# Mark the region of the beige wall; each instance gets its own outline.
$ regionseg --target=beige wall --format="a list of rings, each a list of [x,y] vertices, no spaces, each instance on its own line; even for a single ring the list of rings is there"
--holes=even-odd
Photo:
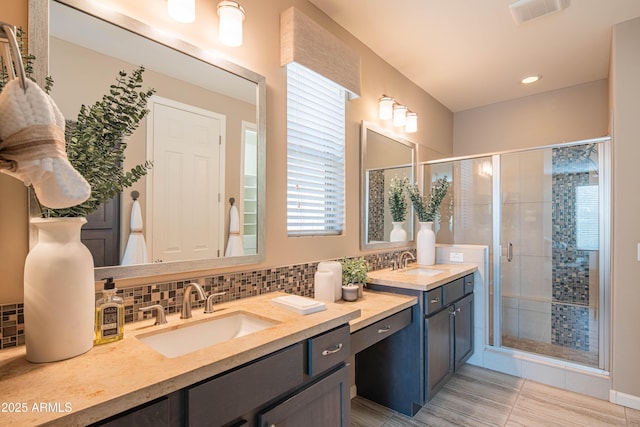
[[[637,245],[640,240],[640,227],[638,223],[640,208],[640,201],[638,187],[638,163],[640,159],[640,83],[637,78],[640,74],[640,18],[617,25],[614,30],[613,53],[612,57],[611,78],[613,128],[613,178],[614,182],[613,201],[613,255],[612,270],[613,276],[612,289],[613,313],[612,338],[613,346],[612,359],[613,389],[636,397],[635,405],[640,405],[640,368],[638,364],[638,356],[640,352],[640,282],[640,263],[637,258]]]
[[[454,155],[459,156],[533,147],[600,137],[608,134],[608,83],[606,79],[491,105],[456,113],[454,117]]]
[[[267,138],[266,253],[265,261],[258,267],[283,265],[349,256],[359,255],[360,206],[359,187],[359,148],[360,122],[364,119],[390,131],[389,123],[377,122],[377,99],[384,93],[400,99],[419,115],[419,129],[417,133],[403,136],[422,145],[419,154],[421,160],[453,155],[453,114],[429,95],[413,84],[306,0],[245,0],[241,3],[246,10],[244,45],[238,48],[224,47],[217,42],[217,17],[215,9],[217,3],[206,0],[197,0],[198,17],[194,25],[178,24],[168,19],[162,3],[154,0],[102,0],[101,4],[109,5],[159,29],[175,32],[180,37],[204,49],[265,76],[267,83]],[[293,5],[298,8],[340,38],[361,55],[362,73],[362,93],[360,98],[348,102],[346,126],[346,224],[343,236],[287,238],[286,229],[286,72],[280,65],[280,12]],[[0,304],[20,301],[22,297],[22,272],[27,245],[26,194],[21,183],[1,176],[0,187],[3,214],[0,218],[0,231],[4,231],[0,247],[4,272],[0,291]],[[146,282],[143,280],[119,281],[119,287]],[[9,0],[3,0],[3,6],[0,10],[0,20],[7,20],[4,4]],[[11,200],[11,208],[6,207],[6,200]],[[27,1],[23,0],[25,10]],[[173,279],[181,276],[169,276]]]

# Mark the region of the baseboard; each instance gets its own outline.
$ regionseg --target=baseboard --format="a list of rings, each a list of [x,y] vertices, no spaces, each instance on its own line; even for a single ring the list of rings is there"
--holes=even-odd
[[[350,398],[352,399],[356,397],[357,395],[357,387],[354,383],[354,385],[351,385],[350,390]]]
[[[614,390],[610,390],[610,401],[617,404],[634,409],[640,410],[640,397],[638,396],[631,395],[620,392]]]

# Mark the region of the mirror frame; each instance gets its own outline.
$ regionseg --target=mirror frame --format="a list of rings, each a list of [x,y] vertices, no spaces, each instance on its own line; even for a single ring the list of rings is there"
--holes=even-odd
[[[413,149],[411,162],[413,183],[416,183],[416,164],[418,144],[408,140],[394,133],[381,128],[374,124],[363,120],[361,124],[360,151],[361,155],[360,164],[360,196],[361,200],[360,207],[361,211],[360,248],[362,250],[399,249],[410,248],[415,245],[415,220],[410,202],[409,205],[409,213],[412,223],[412,232],[411,239],[406,242],[387,242],[369,243],[366,241],[367,231],[367,222],[366,222],[368,206],[367,181],[365,165],[367,158],[367,133],[369,130],[384,136],[394,141],[407,146]]]
[[[257,128],[258,162],[257,168],[258,186],[258,205],[257,254],[244,256],[224,257],[209,259],[155,263],[126,266],[101,267],[94,269],[94,277],[97,282],[105,277],[112,277],[116,279],[127,279],[207,270],[259,263],[264,260],[265,242],[266,158],[266,77],[219,57],[213,52],[209,52],[182,40],[170,37],[148,25],[120,13],[102,8],[92,3],[80,0],[52,0],[117,26],[121,28],[219,68],[245,79],[256,83]],[[37,81],[43,81],[48,74],[49,40],[49,0],[29,0],[28,24],[29,28],[29,52],[36,56],[33,75]],[[29,217],[40,216],[30,197]],[[30,244],[33,244],[34,229],[30,226]],[[43,61],[37,58],[47,58]]]

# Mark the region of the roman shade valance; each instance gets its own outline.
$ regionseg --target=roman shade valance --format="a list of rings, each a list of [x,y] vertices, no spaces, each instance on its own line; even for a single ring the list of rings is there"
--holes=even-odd
[[[306,67],[338,84],[350,92],[352,98],[360,96],[360,56],[338,38],[313,20],[294,7],[291,7],[281,13],[281,65],[295,62]]]

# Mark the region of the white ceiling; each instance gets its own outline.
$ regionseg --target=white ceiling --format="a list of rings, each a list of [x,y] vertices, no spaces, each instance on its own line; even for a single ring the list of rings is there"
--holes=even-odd
[[[512,18],[509,6],[512,0],[309,0],[403,74],[454,112],[593,81],[608,78],[612,25],[640,16],[640,0],[572,0],[568,9],[518,25]],[[537,83],[526,86],[520,83],[521,78],[530,74],[540,74],[544,77]]]

